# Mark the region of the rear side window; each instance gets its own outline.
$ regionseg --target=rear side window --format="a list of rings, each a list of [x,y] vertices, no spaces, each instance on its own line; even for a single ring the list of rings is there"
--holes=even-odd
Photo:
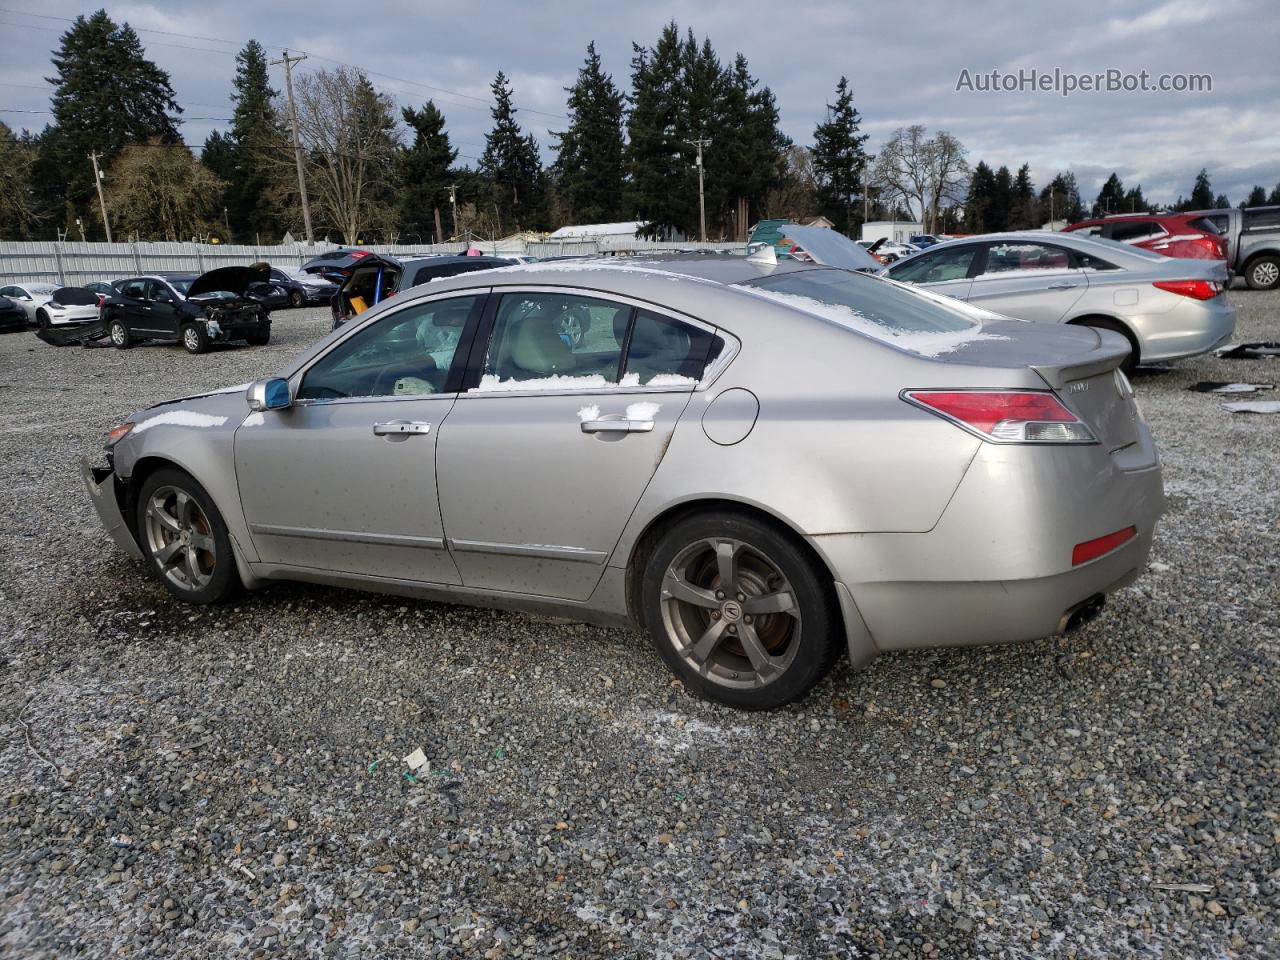
[[[1251,210],[1246,209],[1243,213],[1243,230],[1270,230],[1280,227],[1280,207],[1273,208],[1263,208]]]
[[[1110,225],[1110,238],[1116,241],[1133,244],[1160,237],[1165,236],[1166,232],[1160,224],[1154,221],[1131,222],[1115,223]]]
[[[700,380],[714,341],[719,339],[709,332],[644,309],[638,309],[625,348],[625,370],[622,380],[622,386],[691,386]]]
[[[816,269],[785,273],[752,281],[746,286],[795,308],[813,313],[860,332],[876,335],[875,328],[890,335],[906,333],[962,332],[973,330],[977,325],[971,315],[964,312],[959,302],[955,308],[946,303],[947,298],[919,293],[873,277],[841,269]]]
[[[632,309],[627,305],[573,293],[539,293],[506,294],[499,303],[479,391],[543,389],[598,389],[618,384],[623,349]]]
[[[143,299],[146,291],[147,282],[144,280],[130,280],[122,284],[120,288],[120,292],[122,296],[135,299]]]
[[[1224,232],[1213,219],[1206,217],[1200,217],[1188,220],[1188,226],[1194,229],[1199,230],[1214,235],[1219,235]]]
[[[984,275],[1036,270],[1063,270],[1072,268],[1071,257],[1066,249],[1050,245],[1034,243],[995,243],[988,247]]]

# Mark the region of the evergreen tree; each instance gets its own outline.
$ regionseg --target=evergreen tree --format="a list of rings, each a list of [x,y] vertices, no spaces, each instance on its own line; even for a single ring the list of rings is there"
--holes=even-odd
[[[181,113],[167,74],[146,58],[139,37],[127,23],[118,27],[102,9],[88,17],[79,15],[61,39],[52,59],[56,75],[47,79],[55,88],[52,96],[53,128],[43,140],[70,204],[78,211],[86,208],[95,195],[92,169],[87,159],[90,152],[98,152],[100,168],[110,167],[124,145],[154,141],[161,144],[179,144],[177,113]]]
[[[1278,182],[1271,192],[1267,199],[1267,205],[1280,205],[1280,182]]]
[[[1246,200],[1242,201],[1241,206],[1243,208],[1267,205],[1267,194],[1265,188],[1259,185],[1254,185]]]
[[[1125,193],[1123,183],[1114,171],[1105,182],[1096,199],[1093,209],[1093,216],[1098,217],[1121,212],[1124,208],[1124,199]]]
[[[1218,194],[1214,200],[1213,209],[1227,209],[1231,206],[1229,200],[1225,194]]]
[[[573,87],[567,89],[570,122],[566,132],[552,135],[557,139],[557,158],[552,168],[560,201],[572,222],[583,223],[616,222],[625,218],[623,202],[624,176],[624,152],[623,129],[624,98],[610,75],[604,72],[600,58],[592,41],[588,44],[586,60]]]
[[[835,224],[835,229],[850,235],[859,220],[854,214],[854,203],[862,193],[864,171],[869,159],[864,147],[869,135],[860,133],[860,116],[852,102],[852,94],[846,77],[842,76],[836,87],[836,103],[827,105],[827,119],[816,127],[814,132],[813,163],[817,180],[819,204],[823,214]]]
[[[1034,187],[1030,174],[1029,164],[1024,163],[1019,169],[1013,181],[1012,189],[1010,221],[1009,228],[1014,229],[1033,229],[1039,227],[1039,209]]]
[[[746,201],[746,221],[737,225],[739,238],[746,240],[748,225],[764,216],[763,209],[770,193],[781,185],[786,174],[788,152],[792,145],[790,140],[779,128],[779,112],[774,94],[768,86],[760,86],[751,74],[745,57],[738,53],[727,86],[733,93],[732,103],[737,104],[745,94],[746,114],[740,121],[737,114],[724,111],[726,127],[741,132],[740,142],[745,146],[740,154],[741,168],[729,171],[729,192]]]
[[[486,136],[486,144],[480,163],[480,171],[490,182],[490,205],[495,208],[499,231],[503,233],[543,227],[546,216],[546,191],[536,138],[531,135],[525,136],[515,118],[516,109],[512,102],[512,89],[504,73],[500,70],[491,86],[495,102],[491,112],[495,127]]]
[[[248,242],[264,236],[274,240],[285,231],[285,223],[267,199],[273,183],[272,160],[279,156],[286,144],[282,123],[273,106],[277,92],[270,87],[266,50],[255,40],[250,40],[237,56],[237,68],[232,99],[235,104],[231,133],[235,148],[234,174],[228,181],[226,204],[232,226],[239,240]]]
[[[39,205],[34,190],[33,170],[36,157],[36,147],[30,135],[16,136],[6,124],[0,121],[0,240],[25,240],[34,238],[40,221]]]
[[[397,156],[398,179],[402,185],[399,202],[400,229],[405,237],[416,234],[419,242],[426,242],[430,236],[440,243],[451,233],[437,234],[436,224],[438,216],[443,231],[453,231],[446,212],[448,188],[451,182],[451,169],[457,157],[445,128],[445,117],[429,99],[421,109],[403,108],[402,114],[404,121],[413,133],[413,142]]]
[[[1014,205],[1013,178],[1007,166],[1003,165],[995,171],[992,193],[992,197],[987,216],[987,229],[993,231],[1007,231],[1010,227]]]
[[[1210,209],[1214,207],[1215,199],[1206,169],[1202,168],[1196,177],[1190,197],[1187,202],[1187,209],[1194,210]]]
[[[975,233],[990,232],[993,228],[987,224],[995,187],[995,174],[984,161],[979,161],[972,171],[965,207],[964,218],[967,229]]]
[[[1068,171],[1056,175],[1047,187],[1040,194],[1042,213],[1047,220],[1064,221],[1069,224],[1084,219],[1084,210],[1074,173]]]
[[[664,27],[654,48],[633,44],[632,87],[627,125],[628,139],[626,150],[627,188],[624,195],[628,208],[649,224],[646,231],[650,236],[659,237],[690,228],[688,194],[688,145],[681,142],[677,132],[677,119],[683,106],[679,86],[681,74],[681,44],[678,28],[674,22]]]
[[[1121,212],[1130,213],[1145,213],[1149,211],[1149,205],[1144,197],[1141,184],[1127,191],[1121,205]]]

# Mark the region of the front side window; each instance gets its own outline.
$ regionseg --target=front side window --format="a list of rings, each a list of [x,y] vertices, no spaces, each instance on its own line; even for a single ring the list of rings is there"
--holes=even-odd
[[[144,280],[136,279],[124,282],[120,289],[121,295],[128,298],[137,299],[143,299],[145,295],[147,282]]]
[[[468,321],[479,298],[475,296],[465,296],[415,305],[382,318],[346,339],[312,366],[304,376],[297,398],[307,400],[328,400],[362,397],[426,396],[446,392],[451,371],[460,359],[458,352]]]
[[[901,282],[914,283],[937,283],[960,279],[967,277],[978,247],[970,246],[957,249],[939,251],[935,253],[913,259],[889,271],[891,277]]]
[[[1035,243],[1019,243],[1007,242],[992,244],[988,249],[984,275],[1005,274],[1037,270],[1062,270],[1071,268],[1071,259],[1066,249]]]
[[[542,389],[599,389],[619,383],[623,346],[632,310],[631,306],[569,292],[564,293],[530,292],[503,295],[500,301],[479,387],[479,391]]]

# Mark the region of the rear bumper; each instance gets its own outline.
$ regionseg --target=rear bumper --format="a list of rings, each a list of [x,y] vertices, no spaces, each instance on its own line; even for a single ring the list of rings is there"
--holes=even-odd
[[[109,467],[93,468],[86,456],[80,459],[80,470],[83,481],[102,524],[115,543],[127,554],[134,559],[142,559],[142,552],[124,520],[117,491],[118,482],[113,471]]]
[[[1186,300],[1172,310],[1165,313],[1142,317],[1136,324],[1140,342],[1141,362],[1178,359],[1207,353],[1229,340],[1234,333],[1237,313],[1236,308],[1227,301],[1224,294],[1207,301]]]
[[[928,647],[992,644],[1035,639],[1061,632],[1070,613],[1099,594],[1108,594],[1134,581],[1146,565],[1156,524],[1164,508],[1161,471],[1144,427],[1140,443],[1113,457],[1099,447],[1000,447],[985,443],[937,525],[928,533],[828,535],[809,538],[847,591],[876,650],[881,651]],[[1071,560],[1074,545],[1134,526],[1137,535],[1110,553],[1073,568]],[[1124,471],[1117,462],[1124,456],[1135,468]]]

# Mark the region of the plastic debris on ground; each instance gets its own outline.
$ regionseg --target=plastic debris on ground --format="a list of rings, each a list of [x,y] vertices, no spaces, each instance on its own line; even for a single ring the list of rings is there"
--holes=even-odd
[[[1280,401],[1268,401],[1256,400],[1254,401],[1241,401],[1222,403],[1222,408],[1233,413],[1271,414],[1280,413]]]
[[[422,748],[418,748],[403,758],[403,762],[410,772],[415,772],[427,765],[428,761]]]
[[[1258,359],[1266,357],[1280,357],[1280,342],[1268,341],[1229,343],[1217,348],[1214,352],[1219,358],[1238,359]]]
[[[1201,381],[1187,388],[1196,392],[1220,394],[1245,394],[1274,389],[1274,384],[1241,383],[1214,381]]]

